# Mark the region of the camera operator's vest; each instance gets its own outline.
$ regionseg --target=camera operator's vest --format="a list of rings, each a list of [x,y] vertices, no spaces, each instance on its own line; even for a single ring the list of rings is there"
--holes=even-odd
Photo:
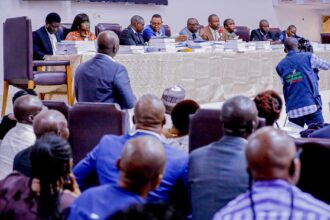
[[[283,85],[283,91],[286,104],[286,112],[303,107],[312,105],[316,105],[321,109],[321,98],[318,91],[318,76],[312,68],[311,63],[311,59],[312,53],[306,52],[290,51],[287,55],[278,65],[276,69],[278,74],[281,78]]]

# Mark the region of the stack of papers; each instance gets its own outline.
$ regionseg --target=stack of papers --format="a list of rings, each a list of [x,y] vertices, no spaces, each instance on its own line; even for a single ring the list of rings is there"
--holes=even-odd
[[[212,52],[213,51],[213,47],[211,46],[204,46],[202,47],[195,47],[191,48],[193,49],[193,52]]]
[[[275,44],[271,45],[272,50],[277,51],[284,51],[284,44]]]
[[[205,47],[205,46],[207,47],[212,46],[212,42],[208,41],[187,41],[188,47],[193,48]]]
[[[66,55],[77,54],[82,54],[90,52],[96,52],[96,50],[95,41],[62,41],[57,43],[57,47],[56,54]]]
[[[144,46],[120,46],[119,49],[118,54],[141,54],[145,52]]]
[[[256,43],[254,42],[248,42],[246,45],[246,50],[249,51],[255,51],[256,49]]]
[[[218,52],[223,52],[225,48],[225,42],[223,41],[213,41],[212,40],[211,45],[213,49],[213,51]]]
[[[151,38],[149,42],[149,44],[150,48],[154,48],[155,50],[159,49],[160,51],[169,52],[174,52],[178,51],[176,49],[175,42],[175,38],[155,37],[157,38]]]
[[[270,41],[255,41],[256,45],[256,49],[259,50],[271,50],[271,46]]]
[[[230,40],[226,41],[225,46],[225,50],[229,50],[242,52],[246,51],[246,42],[244,42],[240,39],[238,40]]]

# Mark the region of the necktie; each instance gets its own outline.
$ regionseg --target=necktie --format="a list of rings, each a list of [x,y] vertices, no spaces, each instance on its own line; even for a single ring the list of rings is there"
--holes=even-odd
[[[137,44],[142,44],[141,37],[140,39],[140,34],[139,33],[135,33],[135,35],[137,39]]]
[[[197,37],[195,33],[192,33],[192,38],[194,41]]]
[[[267,35],[266,33],[264,36],[263,34],[263,40],[266,41],[268,40]]]

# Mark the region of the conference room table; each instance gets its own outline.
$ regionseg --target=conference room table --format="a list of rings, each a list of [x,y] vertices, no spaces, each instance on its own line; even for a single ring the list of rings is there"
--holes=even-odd
[[[193,99],[201,104],[205,103],[220,102],[237,95],[244,95],[249,97],[253,97],[260,92],[270,88],[282,94],[282,88],[280,79],[276,72],[275,68],[278,63],[286,54],[281,51],[249,51],[244,53],[230,52],[187,52],[167,53],[163,52],[139,54],[118,54],[115,58],[116,62],[123,64],[128,70],[129,76],[134,94],[138,97],[148,93],[154,94],[161,97],[163,90],[168,87],[175,85],[181,86],[186,90],[186,99]],[[93,57],[95,53],[75,55],[59,55],[47,56],[45,60],[70,60],[73,78],[78,65]],[[330,71],[320,71],[319,75],[320,77],[319,85],[321,90],[330,90]],[[37,92],[66,92],[66,86],[42,86],[37,88]],[[330,51],[315,52],[320,57],[330,61]]]

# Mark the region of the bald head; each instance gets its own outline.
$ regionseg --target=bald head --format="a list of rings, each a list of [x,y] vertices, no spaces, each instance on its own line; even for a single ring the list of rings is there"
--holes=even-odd
[[[157,139],[153,137],[144,136],[129,140],[126,144],[120,159],[117,164],[120,171],[120,175],[119,184],[123,187],[136,192],[142,195],[146,196],[148,192],[156,188],[160,182],[161,178],[163,174],[165,162],[165,154],[162,143]]]
[[[154,132],[161,133],[162,127],[165,122],[165,107],[162,101],[157,97],[153,95],[148,94],[141,97],[137,102],[134,109],[134,115],[133,120],[136,125],[136,128],[139,129],[154,131]]]
[[[35,96],[29,95],[24,95],[24,96],[17,98],[14,103],[14,115],[18,122],[26,124],[32,124],[34,117],[42,110],[43,106],[43,105],[39,98]]]
[[[63,114],[58,111],[54,110],[48,110],[42,112],[35,117],[33,124],[34,131],[37,137],[41,137],[43,135],[47,133],[54,133],[59,136],[60,136],[65,139],[68,139],[69,135],[68,124],[67,126],[67,121]]]
[[[116,33],[112,31],[104,31],[99,34],[97,39],[98,51],[100,53],[108,55],[112,57],[114,57],[118,51],[119,49],[119,39]]]
[[[287,179],[288,180],[293,177],[289,173],[289,168],[295,155],[296,149],[294,141],[285,132],[275,128],[271,127],[265,127],[260,129],[250,136],[246,148],[246,156],[248,164],[248,168],[252,175],[255,180]],[[298,175],[299,171],[294,174]]]
[[[296,38],[292,37],[288,37],[284,42],[285,49],[288,51],[298,51],[298,40]]]
[[[223,105],[221,111],[221,119],[224,124],[225,134],[227,135],[244,137],[245,138],[251,134],[254,130],[257,124],[257,114],[258,114],[256,106],[253,101],[246,97],[242,96],[236,96],[226,101]]]

